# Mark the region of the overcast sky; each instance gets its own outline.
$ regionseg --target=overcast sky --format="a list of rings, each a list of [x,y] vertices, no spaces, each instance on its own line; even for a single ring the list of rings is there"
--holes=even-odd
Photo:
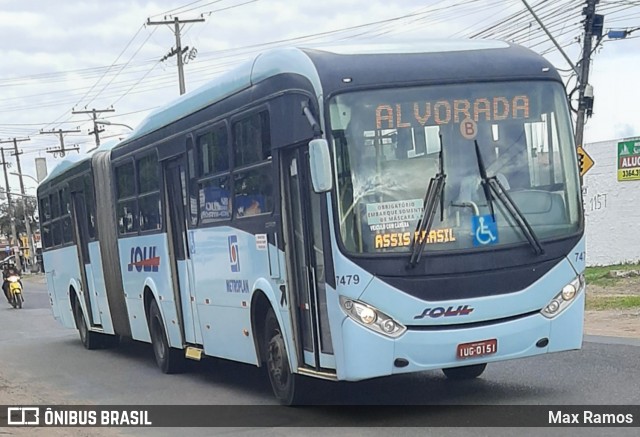
[[[363,38],[383,41],[388,38],[458,38],[479,37],[512,40],[543,54],[561,70],[570,68],[525,8],[522,0],[229,0],[174,1],[166,0],[0,0],[0,140],[29,137],[31,141],[19,142],[23,174],[35,176],[34,157],[47,156],[49,171],[58,161],[45,149],[59,147],[59,136],[39,133],[60,129],[81,131],[65,134],[65,146],[77,145],[83,153],[95,146],[90,115],[72,114],[72,110],[115,109],[101,114],[100,118],[135,127],[152,109],[166,104],[179,95],[176,56],[160,61],[175,44],[173,25],[145,26],[147,20],[204,18],[205,22],[183,25],[181,45],[197,49],[197,55],[185,67],[187,92],[279,41],[287,44],[349,40]],[[624,40],[604,39],[594,53],[590,81],[594,88],[595,100],[594,116],[586,124],[585,143],[640,136],[640,87],[637,80],[640,70],[640,33],[639,29]],[[584,2],[576,0],[529,0],[574,63],[580,58],[581,13]],[[601,0],[597,8],[605,17],[605,30],[640,28],[640,0]],[[101,135],[101,141],[127,133],[127,127],[111,125]],[[575,87],[575,77],[564,71],[568,92]],[[35,182],[25,178],[27,192],[35,192]],[[10,176],[11,191],[19,191],[17,178]],[[7,161],[14,163],[16,158],[7,154]]]

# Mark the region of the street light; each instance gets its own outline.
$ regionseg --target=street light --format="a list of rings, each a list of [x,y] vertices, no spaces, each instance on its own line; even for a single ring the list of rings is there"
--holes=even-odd
[[[39,184],[39,182],[35,177],[25,174],[23,174],[15,172],[10,172],[10,174],[15,175],[19,177],[21,177],[20,176],[29,178],[36,182],[36,184]]]
[[[128,125],[121,123],[112,122],[107,120],[96,120],[95,122],[96,124],[107,125],[114,125],[123,126],[133,131],[134,129]]]

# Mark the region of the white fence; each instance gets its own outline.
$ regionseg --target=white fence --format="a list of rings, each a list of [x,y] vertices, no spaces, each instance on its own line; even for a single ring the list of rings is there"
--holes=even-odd
[[[618,180],[618,143],[636,141],[640,150],[640,137],[594,143],[585,145],[584,149],[595,163],[583,178],[583,195],[586,225],[587,266],[606,265],[640,261],[640,180]]]

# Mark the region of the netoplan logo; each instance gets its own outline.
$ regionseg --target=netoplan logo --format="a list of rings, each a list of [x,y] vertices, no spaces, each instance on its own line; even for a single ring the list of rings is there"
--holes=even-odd
[[[229,258],[231,270],[233,272],[240,272],[239,251],[238,239],[236,235],[229,235],[228,240]]]

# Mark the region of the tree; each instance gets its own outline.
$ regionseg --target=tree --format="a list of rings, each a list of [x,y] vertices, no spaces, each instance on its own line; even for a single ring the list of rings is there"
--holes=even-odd
[[[24,214],[23,203],[20,199],[12,198],[12,203],[14,208],[16,231],[18,235],[22,234],[26,234],[26,228],[24,218]],[[11,224],[9,212],[9,207],[7,202],[0,204],[0,232],[8,239],[12,237]],[[24,203],[26,208],[27,216],[30,221],[32,233],[36,230],[38,223],[35,217],[36,216],[35,212],[37,208],[37,203],[35,197],[24,197]]]

